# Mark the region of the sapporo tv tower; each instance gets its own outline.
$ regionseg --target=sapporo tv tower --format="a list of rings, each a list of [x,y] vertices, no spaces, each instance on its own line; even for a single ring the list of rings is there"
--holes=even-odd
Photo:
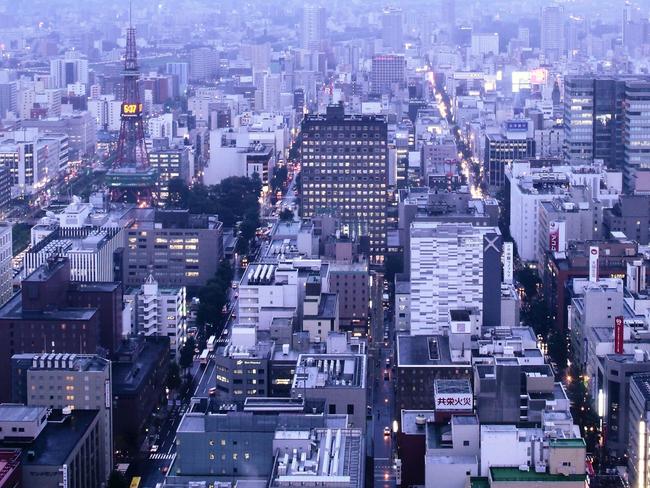
[[[131,13],[129,10],[129,25],[126,36],[126,48],[123,77],[124,91],[121,107],[121,124],[116,157],[111,168],[106,175],[106,183],[110,192],[111,202],[135,203],[140,207],[149,207],[153,205],[155,198],[155,187],[158,173],[150,165],[144,139],[143,114],[143,105],[140,100],[138,86],[139,71],[137,61],[136,40],[135,29],[131,23]]]

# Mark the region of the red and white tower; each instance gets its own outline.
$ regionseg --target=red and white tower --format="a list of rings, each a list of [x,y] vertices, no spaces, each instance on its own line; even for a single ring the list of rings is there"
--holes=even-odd
[[[123,74],[124,84],[123,101],[121,107],[121,124],[116,157],[111,168],[107,173],[106,181],[111,193],[111,201],[117,202],[135,203],[141,207],[152,206],[155,197],[156,171],[150,165],[146,149],[144,137],[143,105],[140,100],[138,86],[139,72],[137,59],[135,27],[129,26],[126,37],[126,49]]]

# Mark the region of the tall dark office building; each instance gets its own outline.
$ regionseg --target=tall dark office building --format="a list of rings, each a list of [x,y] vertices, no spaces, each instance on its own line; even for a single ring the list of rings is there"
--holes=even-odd
[[[311,217],[320,213],[333,213],[339,218],[342,231],[353,237],[368,237],[370,263],[376,265],[382,265],[386,250],[386,221],[387,201],[386,194],[388,167],[387,122],[383,116],[346,116],[342,106],[328,107],[326,115],[307,115],[303,121],[301,154],[302,166],[301,189],[302,193],[301,210],[303,217]]]
[[[650,77],[636,76],[603,77],[585,76],[570,76],[565,79],[564,100],[564,132],[565,136],[564,151],[565,160],[572,164],[591,164],[593,160],[602,160],[608,168],[624,172],[624,189],[632,193],[637,187],[637,170],[647,168],[650,161],[650,155],[641,140],[647,137],[644,129],[650,120],[642,109],[650,100]]]
[[[385,54],[372,57],[372,66],[370,76],[370,83],[372,93],[377,95],[390,94],[395,86],[403,86],[405,82],[406,61],[403,55],[391,54]]]

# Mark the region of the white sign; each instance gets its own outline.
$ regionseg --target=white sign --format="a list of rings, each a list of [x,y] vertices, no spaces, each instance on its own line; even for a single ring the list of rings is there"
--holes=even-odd
[[[504,283],[509,284],[513,284],[513,277],[514,271],[513,267],[514,253],[514,247],[512,242],[504,242],[503,247],[503,259],[504,279]]]
[[[68,480],[68,468],[67,464],[63,464],[62,467],[62,487],[64,488],[68,488],[69,485]]]
[[[443,411],[447,411],[451,410],[455,411],[462,410],[472,410],[473,406],[473,397],[471,393],[435,393],[435,410]]]
[[[597,246],[590,246],[589,251],[589,282],[598,282],[598,271],[599,249]]]

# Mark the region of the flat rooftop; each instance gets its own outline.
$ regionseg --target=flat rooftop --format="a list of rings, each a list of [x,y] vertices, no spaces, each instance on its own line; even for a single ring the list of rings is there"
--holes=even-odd
[[[397,364],[399,367],[420,366],[452,366],[449,342],[449,337],[440,335],[424,336],[397,335]]]
[[[492,481],[499,482],[537,483],[544,482],[582,482],[586,481],[586,474],[575,474],[567,475],[557,474],[553,475],[545,472],[541,473],[534,471],[522,471],[517,468],[497,467],[490,467],[490,477]]]
[[[311,388],[364,388],[366,384],[366,377],[367,361],[365,355],[357,354],[301,354],[298,359],[292,385],[293,389]]]
[[[80,440],[86,433],[99,414],[99,410],[74,410],[72,414],[64,416],[61,420],[57,421],[49,420],[44,429],[31,445],[31,449],[35,454],[34,459],[25,459],[23,462],[27,465],[60,466],[66,462],[70,454],[77,445]]]
[[[48,408],[40,406],[28,406],[20,404],[0,404],[0,421],[7,422],[33,422],[44,416]]]

